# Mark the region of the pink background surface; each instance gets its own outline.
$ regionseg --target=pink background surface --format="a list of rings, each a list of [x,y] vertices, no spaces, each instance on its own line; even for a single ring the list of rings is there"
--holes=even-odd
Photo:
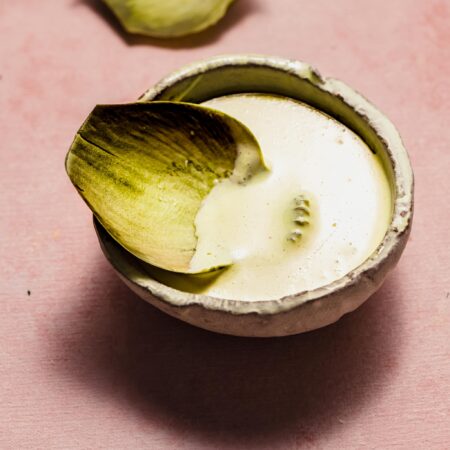
[[[1,273],[0,356],[0,449],[53,448],[252,449],[450,448],[450,244],[449,221],[450,183],[450,2],[446,0],[277,0],[240,0],[217,28],[185,40],[162,42],[124,36],[111,15],[95,0],[0,0]],[[416,176],[416,213],[412,236],[400,263],[381,289],[361,309],[325,329],[289,338],[256,340],[219,336],[187,325],[166,316],[137,298],[116,278],[102,256],[93,231],[91,215],[66,178],[63,165],[65,154],[78,127],[96,103],[130,102],[167,73],[196,59],[232,52],[271,54],[309,61],[323,73],[344,80],[378,105],[397,125],[409,150]]]

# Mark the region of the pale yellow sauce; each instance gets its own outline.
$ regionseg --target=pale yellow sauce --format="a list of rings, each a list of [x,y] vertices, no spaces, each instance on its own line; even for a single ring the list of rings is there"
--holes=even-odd
[[[212,266],[216,260],[228,260],[233,263],[227,270],[200,283],[190,283],[196,276],[171,275],[158,278],[175,287],[227,299],[268,300],[323,286],[343,276],[366,260],[382,240],[391,219],[391,192],[389,182],[379,159],[356,134],[332,118],[302,103],[285,98],[258,94],[238,94],[214,99],[203,104],[233,116],[247,126],[254,134],[261,147],[269,172],[257,175],[247,186],[239,185],[228,179],[217,184],[206,198],[196,218],[198,245],[190,268]]]

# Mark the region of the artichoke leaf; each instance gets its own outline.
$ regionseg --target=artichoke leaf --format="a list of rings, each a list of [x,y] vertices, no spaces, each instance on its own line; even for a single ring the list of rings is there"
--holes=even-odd
[[[155,37],[164,38],[177,37],[198,32],[213,25],[223,17],[233,0],[104,0],[119,20],[124,28],[129,32]]]
[[[266,169],[258,143],[248,128],[234,118],[213,109],[193,104],[177,102],[151,102],[120,105],[97,105],[78,132],[67,154],[66,169],[71,181],[99,221],[113,238],[127,250],[142,260],[155,266],[175,272],[191,273],[190,262],[195,252],[197,241],[195,226],[195,218],[203,200],[218,181],[227,178],[234,182],[244,184],[254,175]],[[218,261],[217,266],[228,266],[232,261]],[[214,268],[205,266],[194,272],[206,272]]]

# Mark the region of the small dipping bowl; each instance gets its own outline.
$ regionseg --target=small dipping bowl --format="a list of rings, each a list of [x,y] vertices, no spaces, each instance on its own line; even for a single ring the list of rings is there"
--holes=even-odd
[[[232,55],[217,57],[190,65],[168,76],[141,96],[140,101],[168,100],[200,103],[219,96],[240,93],[266,93],[284,96],[301,101],[331,116],[355,132],[371,149],[379,155],[390,182],[393,204],[392,219],[383,239],[369,258],[353,270],[334,282],[318,288],[271,300],[257,301],[229,300],[177,290],[154,279],[150,273],[148,265],[132,255],[117,243],[95,219],[94,224],[102,250],[109,261],[122,280],[140,297],[156,307],[172,316],[199,327],[216,332],[239,336],[263,337],[291,335],[319,328],[334,322],[344,315],[356,309],[380,287],[387,274],[397,263],[406,244],[411,226],[413,211],[413,175],[408,156],[397,130],[387,118],[362,96],[340,81],[323,77],[307,63],[274,57],[251,55]]]

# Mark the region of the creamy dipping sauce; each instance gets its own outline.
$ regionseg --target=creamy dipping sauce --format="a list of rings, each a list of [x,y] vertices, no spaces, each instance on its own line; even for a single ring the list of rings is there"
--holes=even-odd
[[[191,264],[192,268],[213,265],[217,258],[234,262],[229,268],[204,279],[175,274],[162,277],[155,273],[156,278],[174,287],[228,299],[238,299],[251,301],[275,299],[328,284],[340,278],[365,261],[381,242],[391,220],[392,206],[390,185],[380,160],[356,134],[338,121],[303,103],[286,98],[261,94],[236,94],[213,99],[202,104],[221,111],[238,119],[252,131],[261,147],[265,162],[270,171],[256,176],[245,187],[225,179],[217,184],[206,198],[196,218],[197,248]]]

